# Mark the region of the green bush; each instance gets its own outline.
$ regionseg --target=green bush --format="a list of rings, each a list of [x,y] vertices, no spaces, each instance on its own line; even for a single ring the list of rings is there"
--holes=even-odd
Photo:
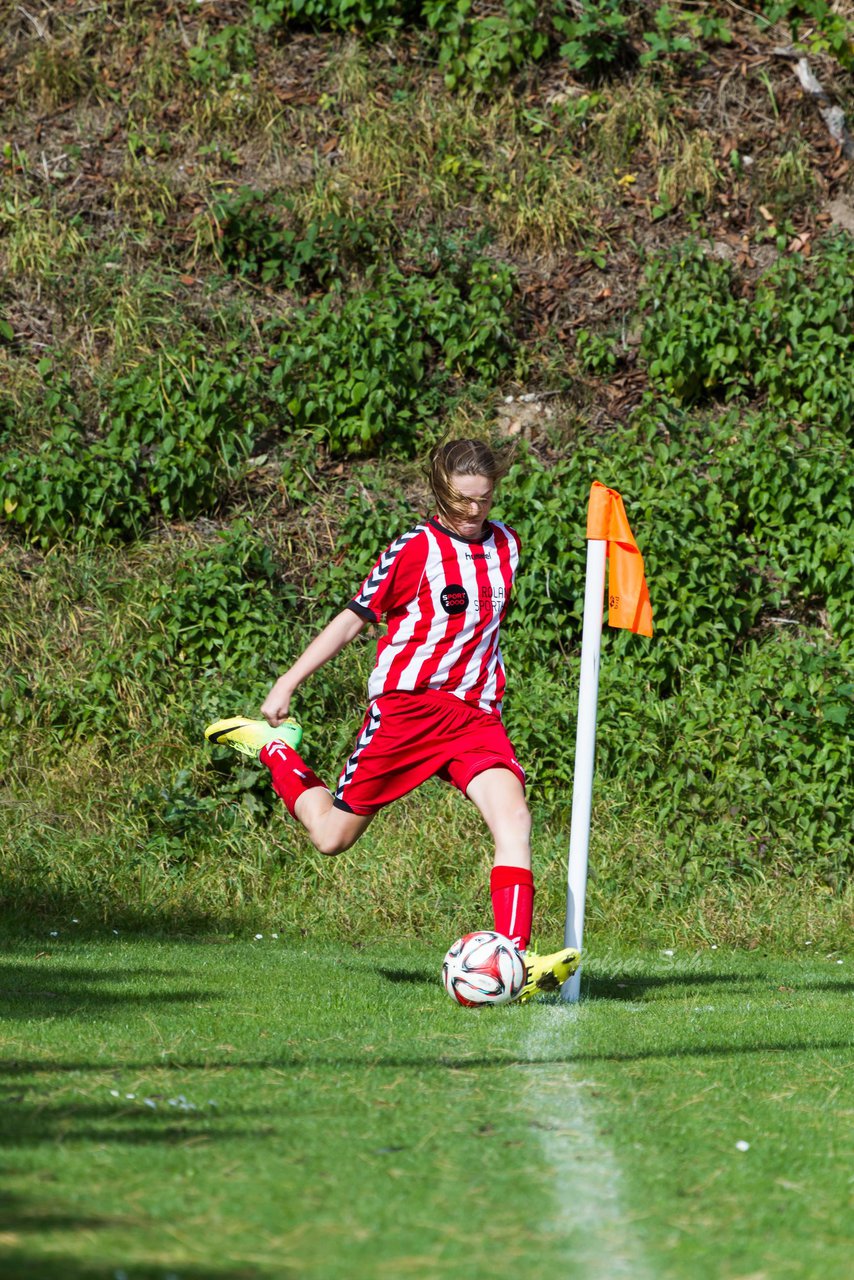
[[[135,647],[141,663],[158,662],[157,682],[170,686],[185,679],[214,678],[217,698],[221,697],[221,683],[239,671],[244,682],[264,682],[276,671],[277,645],[268,638],[275,637],[277,621],[296,606],[297,589],[284,578],[267,545],[248,524],[240,520],[202,546],[188,546],[169,567],[168,575],[152,582],[147,592],[143,635]]]
[[[690,53],[696,65],[702,65],[708,61],[708,55],[698,42],[707,45],[714,43],[731,43],[732,36],[725,19],[715,14],[711,6],[706,6],[695,13],[689,10],[674,10],[664,3],[652,14],[652,28],[643,32],[646,48],[639,58],[640,65],[645,66],[664,58],[669,63],[679,54]]]
[[[504,0],[502,13],[479,14],[471,0],[423,0],[422,9],[429,28],[436,33],[438,45],[438,61],[448,88],[466,87],[481,92],[496,82],[503,81],[527,62],[540,60],[550,45],[548,26],[540,21],[541,5],[535,0]]]
[[[174,736],[186,728],[191,738],[198,733],[199,725],[227,713],[222,708],[245,709],[245,699],[266,691],[281,668],[282,652],[290,653],[298,642],[281,633],[281,619],[296,612],[297,588],[287,580],[266,544],[247,522],[239,521],[205,541],[169,541],[131,559],[128,552],[67,548],[62,556],[48,555],[26,581],[31,587],[12,582],[10,611],[21,625],[29,647],[4,673],[0,706],[7,724],[52,730],[64,738],[105,730],[118,741],[134,726],[168,726]],[[76,643],[57,649],[57,618],[77,618],[83,631]]]
[[[356,27],[373,36],[381,36],[397,30],[406,22],[419,19],[420,7],[418,0],[250,0],[250,9],[253,20],[263,31],[270,32],[285,24],[346,32]]]
[[[822,875],[835,887],[851,873],[850,826],[854,812],[840,780],[851,770],[851,737],[846,725],[853,689],[850,669],[839,652],[827,646],[820,634],[807,632],[751,642],[739,657],[713,669],[687,672],[682,691],[664,700],[637,692],[640,662],[621,664],[622,653],[603,658],[597,762],[604,785],[610,776],[630,780],[639,805],[653,809],[672,863],[674,882],[663,891],[737,876]]]
[[[193,81],[201,87],[220,86],[227,83],[236,75],[242,75],[247,86],[251,83],[248,71],[256,61],[251,34],[247,28],[241,25],[226,25],[214,33],[204,27],[196,44],[190,47],[187,53],[190,75]]]
[[[448,87],[482,92],[503,81],[528,63],[540,61],[554,45],[556,24],[564,15],[564,3],[546,7],[537,0],[506,0],[481,12],[476,0],[295,0],[255,0],[251,6],[254,22],[267,32],[286,24],[343,32],[355,29],[375,39],[404,28],[426,28],[431,34],[438,62]]]
[[[758,6],[770,22],[787,21],[790,25],[794,39],[798,41],[803,33],[808,50],[817,54],[829,54],[837,58],[844,68],[849,69],[854,65],[854,21],[830,0],[759,0]]]
[[[44,379],[43,409],[47,434],[40,444],[27,448],[19,445],[16,432],[8,432],[0,458],[0,491],[3,518],[19,528],[28,538],[42,545],[105,528],[134,528],[140,515],[142,501],[135,484],[136,450],[132,441],[90,439],[75,391],[67,374],[54,369],[51,359],[43,359],[38,367]]]
[[[574,70],[599,73],[623,59],[628,51],[629,24],[621,0],[582,0],[578,4],[556,7],[555,24],[558,33],[563,39],[559,52]]]
[[[600,377],[605,377],[615,372],[618,361],[616,346],[613,338],[583,329],[579,329],[576,338],[576,354],[583,369]]]
[[[854,547],[850,448],[814,429],[786,441],[779,440],[779,457],[763,456],[750,475],[748,466],[743,465],[744,502],[751,510],[756,540],[760,541],[767,558],[769,576],[778,587],[781,599],[794,613],[823,626],[834,637],[849,642],[854,632],[850,603],[850,562]]]
[[[731,42],[732,35],[725,17],[715,12],[713,6],[700,6],[697,11],[663,3],[654,8],[615,0],[556,0],[547,6],[535,0],[503,0],[500,6],[480,7],[475,0],[252,0],[250,7],[254,22],[267,32],[287,24],[343,32],[357,30],[374,39],[407,28],[427,27],[432,34],[438,60],[448,86],[481,92],[557,49],[574,71],[599,76],[631,58],[643,41],[640,63],[668,62],[685,52],[701,63],[706,57],[702,44]],[[796,40],[803,30],[808,50],[833,55],[847,68],[854,62],[854,24],[828,0],[762,0],[756,7],[758,20],[789,21]],[[216,48],[198,57],[206,68],[224,57]],[[224,62],[229,68],[235,60],[229,46]]]
[[[223,836],[236,829],[251,830],[253,824],[267,822],[279,812],[281,802],[270,785],[269,772],[247,762],[242,764],[230,750],[215,747],[204,773],[200,776],[187,769],[179,770],[164,786],[162,782],[144,784],[133,796],[132,809],[145,819],[148,835],[148,849],[159,854],[161,863],[166,867],[184,864],[197,858],[199,841]]]
[[[769,402],[783,412],[807,422],[823,423],[842,433],[854,424],[854,388],[850,375],[854,353],[854,238],[843,232],[823,240],[811,260],[783,258],[761,279],[749,313],[755,337],[754,382],[758,391],[767,393]]]
[[[653,387],[682,403],[695,403],[715,393],[729,398],[747,389],[750,382],[750,364],[755,343],[746,299],[734,295],[734,272],[729,263],[716,260],[694,242],[648,264],[638,308],[645,312],[641,349]]]
[[[217,229],[216,253],[225,268],[235,274],[291,289],[310,289],[325,285],[341,273],[344,267],[373,254],[378,242],[377,228],[367,217],[343,218],[329,215],[303,224],[294,217],[290,202],[277,193],[268,194],[248,186],[215,200],[211,213]]]
[[[644,554],[655,614],[656,644],[633,640],[642,661],[644,685],[665,699],[678,690],[684,670],[742,642],[757,621],[764,604],[763,584],[752,579],[738,527],[738,510],[706,473],[704,463],[708,456],[708,424],[684,422],[678,435],[666,439],[655,421],[645,421],[610,436],[605,448],[579,442],[570,458],[551,468],[534,467],[528,460],[514,469],[502,486],[501,511],[522,536],[525,569],[508,622],[508,647],[512,641],[529,667],[547,662],[558,671],[579,645],[583,604],[584,530],[590,485],[597,478],[623,492]],[[566,561],[569,547],[576,548],[574,561]]]
[[[312,432],[337,452],[363,452],[383,449],[403,454],[411,453],[419,443],[425,425],[437,420],[443,392],[455,377],[496,381],[509,364],[512,350],[511,332],[515,276],[510,266],[478,258],[469,265],[461,262],[456,273],[427,278],[403,275],[394,268],[369,272],[366,289],[347,295],[329,295],[287,320],[281,338],[269,351],[277,365],[270,379],[271,390],[297,427]]]
[[[108,388],[96,435],[89,430],[70,379],[45,360],[41,366],[45,380],[45,439],[28,449],[10,440],[0,454],[0,515],[41,546],[63,539],[85,540],[135,537],[155,519],[188,519],[214,508],[237,476],[264,420],[253,411],[250,392],[256,371],[235,348],[207,357],[189,342],[178,353],[152,361],[119,378]]]
[[[713,259],[696,243],[651,262],[638,302],[645,315],[641,349],[653,388],[684,404],[707,399],[765,395],[770,406],[802,422],[821,423],[843,432],[854,422],[854,394],[849,373],[854,353],[854,241],[844,233],[821,241],[811,259],[781,258],[760,280],[752,299],[730,264]]]

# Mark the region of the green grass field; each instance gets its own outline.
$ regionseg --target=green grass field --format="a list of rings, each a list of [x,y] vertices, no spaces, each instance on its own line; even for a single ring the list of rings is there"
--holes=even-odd
[[[850,1002],[849,958],[808,949],[797,959],[723,950],[587,957],[581,1006],[545,1002],[475,1013],[452,1005],[437,982],[442,946],[352,947],[264,938],[156,941],[112,935],[74,941],[68,925],[57,938],[6,936],[2,945],[3,1178],[0,1267],[4,1280],[303,1277],[325,1280],[464,1277],[468,1280],[639,1277],[753,1278],[848,1276],[851,1253]]]

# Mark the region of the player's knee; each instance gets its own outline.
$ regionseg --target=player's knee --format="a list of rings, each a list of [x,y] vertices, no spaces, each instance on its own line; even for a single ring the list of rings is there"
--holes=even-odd
[[[518,832],[526,837],[530,836],[532,821],[531,815],[526,802],[523,800],[520,804],[514,807],[511,817],[511,821]]]
[[[342,852],[348,848],[349,844],[333,833],[320,833],[312,837],[314,845],[320,853],[326,856],[334,856]]]
[[[358,837],[358,833],[353,834],[341,830],[330,824],[311,833],[313,843],[320,853],[326,856],[334,856],[349,849]]]

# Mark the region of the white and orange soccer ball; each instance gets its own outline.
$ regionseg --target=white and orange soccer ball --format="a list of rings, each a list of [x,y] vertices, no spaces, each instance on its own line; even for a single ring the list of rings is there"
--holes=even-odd
[[[520,992],[526,980],[526,966],[519,951],[511,939],[495,931],[484,930],[467,934],[452,944],[444,958],[442,973],[445,988],[449,995],[460,1004],[468,1007],[504,1005],[514,999]]]

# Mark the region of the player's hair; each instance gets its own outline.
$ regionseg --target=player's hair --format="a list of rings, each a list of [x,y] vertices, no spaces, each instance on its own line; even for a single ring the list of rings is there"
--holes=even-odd
[[[431,455],[428,475],[430,486],[439,512],[457,518],[464,518],[469,509],[470,501],[455,488],[452,482],[453,475],[484,476],[493,486],[507,473],[512,461],[512,449],[495,450],[484,441],[472,439],[457,439],[438,445]]]

